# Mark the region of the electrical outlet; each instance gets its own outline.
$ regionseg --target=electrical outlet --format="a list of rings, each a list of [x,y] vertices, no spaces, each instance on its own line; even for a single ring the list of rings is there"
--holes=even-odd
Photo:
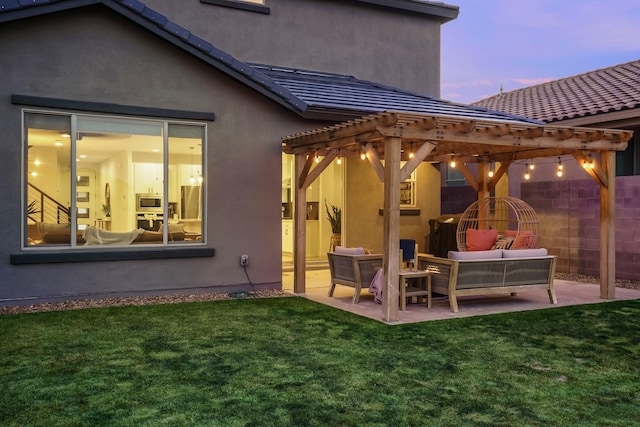
[[[249,261],[249,256],[247,255],[241,255],[240,258],[240,265],[243,266],[247,266]]]

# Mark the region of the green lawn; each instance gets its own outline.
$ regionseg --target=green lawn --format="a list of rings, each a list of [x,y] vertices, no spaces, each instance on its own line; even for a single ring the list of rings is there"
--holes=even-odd
[[[336,426],[628,426],[640,423],[640,301],[625,301],[403,325],[390,326],[294,297],[97,309],[2,316],[0,320],[0,425],[5,426],[281,426],[285,425]]]

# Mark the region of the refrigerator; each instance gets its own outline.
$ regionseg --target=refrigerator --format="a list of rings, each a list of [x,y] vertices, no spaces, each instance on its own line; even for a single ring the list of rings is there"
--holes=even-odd
[[[201,186],[181,186],[181,219],[201,219],[201,198],[202,200]]]

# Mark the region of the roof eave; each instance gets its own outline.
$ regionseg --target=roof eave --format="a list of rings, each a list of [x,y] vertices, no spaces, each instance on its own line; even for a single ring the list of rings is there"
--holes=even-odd
[[[431,16],[438,19],[443,23],[448,22],[457,18],[459,14],[459,8],[458,6],[437,2],[426,2],[411,0],[354,0],[362,3],[366,3],[388,8],[394,9]]]
[[[79,7],[102,3],[102,0],[77,0],[75,1],[55,1],[47,3],[35,2],[30,5],[20,5],[19,8],[13,9],[4,9],[0,15],[0,23],[14,21],[52,13],[73,9]]]

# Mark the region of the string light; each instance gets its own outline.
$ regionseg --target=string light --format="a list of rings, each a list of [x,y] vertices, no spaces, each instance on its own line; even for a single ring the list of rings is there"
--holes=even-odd
[[[342,161],[340,156],[338,156],[337,160],[337,164],[340,165],[342,164]]]
[[[535,163],[532,161],[529,165],[529,170],[535,170]]]
[[[490,164],[490,168],[488,174],[488,175],[491,179],[494,175],[494,170],[495,166],[493,161],[491,161]]]
[[[564,167],[560,158],[559,156],[558,161],[559,159],[558,163],[557,174],[558,177],[562,177],[563,175],[563,171]]]
[[[451,156],[451,159],[449,164],[451,168],[456,168],[456,163],[455,158],[453,153]]]
[[[411,146],[409,156],[410,159],[414,158],[413,145],[413,143],[411,143]]]
[[[362,146],[361,149],[361,154],[360,156],[361,160],[365,160],[366,158],[366,151],[364,146]]]
[[[529,169],[529,164],[526,164],[525,169],[524,179],[527,180],[531,179],[530,178]]]

